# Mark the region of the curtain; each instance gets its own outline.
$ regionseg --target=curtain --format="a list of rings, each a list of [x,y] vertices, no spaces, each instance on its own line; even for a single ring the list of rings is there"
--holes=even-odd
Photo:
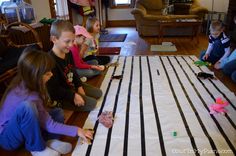
[[[56,15],[58,19],[70,20],[69,19],[69,15],[68,6],[67,0],[56,0]]]

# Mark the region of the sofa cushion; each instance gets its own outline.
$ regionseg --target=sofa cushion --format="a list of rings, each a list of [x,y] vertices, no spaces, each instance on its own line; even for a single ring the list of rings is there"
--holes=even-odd
[[[162,12],[159,10],[147,10],[147,14],[150,15],[162,15]]]
[[[148,9],[159,10],[163,8],[163,5],[162,0],[138,0],[138,3],[142,4],[146,9]]]

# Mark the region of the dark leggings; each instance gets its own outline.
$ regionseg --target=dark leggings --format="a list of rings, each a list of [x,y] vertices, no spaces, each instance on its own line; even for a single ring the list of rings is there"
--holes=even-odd
[[[104,65],[108,64],[111,60],[110,56],[101,56],[90,55],[86,56],[83,60],[86,62],[92,60],[97,60],[99,65]]]
[[[102,92],[101,89],[95,87],[85,83],[82,83],[82,86],[84,90],[86,95],[82,95],[80,94],[84,100],[85,101],[85,105],[83,106],[76,106],[73,101],[62,101],[62,103],[61,107],[64,109],[76,111],[87,112],[87,111],[91,111],[95,108],[97,103],[97,99],[98,99],[102,96]]]

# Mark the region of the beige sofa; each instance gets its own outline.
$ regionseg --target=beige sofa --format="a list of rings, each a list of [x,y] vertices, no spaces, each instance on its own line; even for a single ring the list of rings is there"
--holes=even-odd
[[[174,5],[174,9],[173,13],[165,15],[163,15],[163,12],[165,8],[166,8],[164,4],[164,0],[137,0],[135,6],[135,7],[131,12],[134,16],[136,23],[136,28],[140,36],[157,36],[158,34],[158,29],[160,21],[161,20],[166,20],[187,19],[194,19],[192,18],[202,19],[204,16],[208,11],[206,8],[200,6],[198,1],[197,0],[193,0],[193,2],[188,4],[180,3]],[[183,29],[186,33],[183,32],[179,33],[180,29],[179,31],[174,30],[170,30],[167,35],[187,35],[191,30],[187,31],[184,27]],[[182,13],[180,14],[173,14],[175,13]]]

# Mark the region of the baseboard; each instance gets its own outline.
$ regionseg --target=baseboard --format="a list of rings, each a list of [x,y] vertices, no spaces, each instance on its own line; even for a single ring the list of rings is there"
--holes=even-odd
[[[114,20],[112,21],[107,21],[106,26],[107,27],[136,27],[136,23],[135,20]]]

